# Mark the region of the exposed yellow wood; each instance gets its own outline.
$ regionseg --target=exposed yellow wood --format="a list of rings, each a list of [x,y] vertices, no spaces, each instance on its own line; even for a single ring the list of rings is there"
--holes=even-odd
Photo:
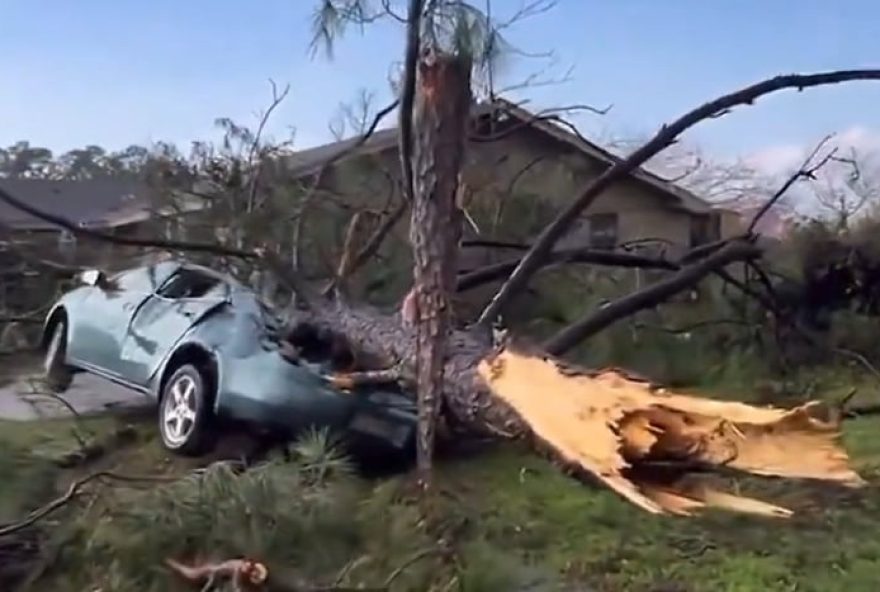
[[[653,389],[650,385],[609,369],[593,375],[575,372],[548,358],[507,348],[480,363],[479,372],[493,394],[508,404],[530,426],[535,436],[550,446],[561,459],[592,474],[629,501],[653,513],[691,514],[694,510],[708,506],[779,517],[791,515],[787,509],[755,500],[715,491],[700,483],[692,484],[694,464],[731,468],[757,475],[818,479],[856,487],[865,483],[850,466],[849,458],[840,442],[839,425],[817,418],[814,413],[819,403],[809,403],[790,410],[714,400]],[[663,481],[653,469],[659,462],[664,464]]]

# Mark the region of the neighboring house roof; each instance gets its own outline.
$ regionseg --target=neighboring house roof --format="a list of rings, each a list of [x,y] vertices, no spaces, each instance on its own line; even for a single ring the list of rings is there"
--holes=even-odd
[[[133,180],[118,178],[99,178],[84,180],[6,179],[0,179],[0,188],[17,198],[37,208],[72,221],[82,226],[97,228],[109,228],[128,223],[136,211],[140,219],[148,218],[150,209],[149,190],[143,184]],[[23,212],[4,202],[0,202],[0,224],[19,230],[58,230],[57,226]]]
[[[114,177],[81,180],[9,179],[0,178],[0,187],[17,198],[45,212],[60,216],[81,226],[93,229],[109,229],[146,220],[155,215],[163,217],[199,209],[204,204],[203,198],[180,192],[174,207],[161,207],[155,198],[155,192],[144,183],[135,179]],[[19,230],[38,231],[59,230],[56,225],[30,215],[0,200],[0,225]]]
[[[398,141],[396,127],[376,131],[359,146],[360,136],[296,152],[287,158],[290,172],[297,176],[304,176],[318,172],[325,162],[340,155],[360,155],[380,152],[396,146]],[[528,126],[538,130],[574,148],[587,156],[604,164],[612,165],[620,161],[619,157],[580,135],[568,130],[551,119],[531,112],[503,99],[496,99],[491,103],[485,103],[475,106],[474,117],[499,111],[510,115]],[[630,175],[635,179],[646,184],[675,201],[674,205],[694,213],[708,213],[715,209],[711,204],[685,189],[643,168],[638,168]]]

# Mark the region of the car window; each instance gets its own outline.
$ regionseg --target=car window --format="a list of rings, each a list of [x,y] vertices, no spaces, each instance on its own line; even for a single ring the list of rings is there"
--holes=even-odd
[[[221,287],[222,282],[218,278],[200,271],[191,269],[179,269],[158,291],[158,295],[169,299],[192,298],[200,298],[206,296],[210,292]]]
[[[143,293],[152,293],[155,287],[155,279],[149,267],[145,268],[139,268],[122,272],[110,278],[112,284],[122,290]]]

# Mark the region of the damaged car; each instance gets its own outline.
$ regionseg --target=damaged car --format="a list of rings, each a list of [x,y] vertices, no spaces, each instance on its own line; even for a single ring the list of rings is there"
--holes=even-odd
[[[96,269],[80,273],[80,285],[62,296],[51,308],[44,322],[42,344],[45,357],[45,379],[53,391],[64,392],[78,371],[93,374],[153,399],[157,404],[159,430],[164,447],[178,454],[193,455],[209,452],[224,420],[233,420],[286,437],[308,427],[328,428],[351,437],[403,452],[414,446],[416,409],[413,397],[394,383],[341,388],[330,377],[351,367],[353,357],[316,333],[287,334],[277,313],[252,290],[226,274],[182,260],[171,260],[128,268],[110,275]]]

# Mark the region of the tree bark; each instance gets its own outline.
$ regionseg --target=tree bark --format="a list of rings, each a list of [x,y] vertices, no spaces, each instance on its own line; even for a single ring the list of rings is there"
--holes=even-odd
[[[456,198],[465,147],[466,127],[471,105],[470,77],[471,63],[463,57],[429,52],[418,63],[413,121],[413,156],[414,190],[410,230],[414,262],[414,289],[416,297],[416,371],[419,415],[417,463],[421,478],[427,485],[432,463],[436,425],[443,388],[443,367],[446,350],[446,338],[450,327],[451,295],[455,290],[458,244],[461,232],[461,213],[456,204]]]
[[[789,410],[759,407],[670,393],[615,370],[593,372],[564,363],[538,349],[520,344],[494,347],[479,328],[467,330],[451,329],[448,340],[448,353],[443,364],[443,410],[452,427],[466,433],[507,439],[522,438],[577,477],[596,480],[637,506],[649,512],[688,515],[701,508],[711,506],[775,517],[792,515],[786,508],[714,490],[704,479],[708,471],[738,471],[767,476],[816,479],[857,487],[865,482],[849,467],[849,460],[840,443],[839,425],[820,419],[814,412],[818,405],[811,403]],[[384,315],[373,309],[324,300],[298,320],[344,339],[359,354],[362,365],[398,370],[411,377],[417,365],[417,336],[398,316]],[[333,381],[345,385],[344,376]]]

